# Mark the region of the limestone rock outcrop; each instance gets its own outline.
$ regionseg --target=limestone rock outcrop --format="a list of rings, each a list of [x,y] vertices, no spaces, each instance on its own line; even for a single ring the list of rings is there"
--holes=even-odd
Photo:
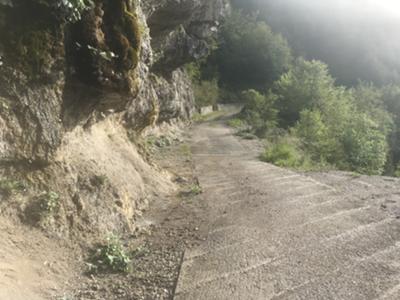
[[[68,0],[0,0],[0,138],[0,177],[12,176],[30,182],[32,186],[25,200],[17,205],[18,214],[23,215],[31,206],[35,193],[41,190],[51,190],[60,194],[60,210],[55,220],[58,233],[63,235],[88,225],[94,232],[124,227],[128,230],[134,229],[136,215],[146,208],[158,188],[167,193],[174,189],[166,174],[149,165],[138,153],[135,143],[126,133],[133,131],[137,137],[144,129],[177,119],[189,120],[194,110],[194,100],[190,80],[182,67],[187,63],[208,55],[213,46],[219,26],[230,10],[229,0],[86,0],[86,7],[73,7]],[[103,187],[94,187],[93,178],[108,178]]]

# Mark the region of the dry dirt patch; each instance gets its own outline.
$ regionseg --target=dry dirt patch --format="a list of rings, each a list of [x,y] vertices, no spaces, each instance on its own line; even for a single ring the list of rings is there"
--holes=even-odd
[[[174,181],[180,186],[180,190],[166,199],[161,197],[151,204],[151,209],[145,213],[140,221],[141,227],[134,236],[124,239],[127,248],[132,254],[132,270],[127,274],[98,274],[87,278],[80,288],[73,293],[73,299],[105,299],[109,300],[148,299],[172,299],[179,274],[182,258],[185,250],[199,244],[205,237],[207,207],[204,206],[201,193],[197,189],[197,180],[193,175],[193,164],[189,145],[181,138],[152,137],[149,145],[150,159],[162,168],[167,170],[174,175]]]
[[[37,230],[18,225],[6,220],[2,216],[0,219],[0,299],[5,300],[24,300],[55,299],[57,295],[62,295],[66,289],[70,288],[71,280],[76,278],[79,267],[75,264],[76,260],[72,254],[73,250],[65,246],[62,242],[49,239],[43,236],[43,234]]]

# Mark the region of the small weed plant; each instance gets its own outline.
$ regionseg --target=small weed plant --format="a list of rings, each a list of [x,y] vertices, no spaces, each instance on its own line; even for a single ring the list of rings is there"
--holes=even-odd
[[[8,197],[18,192],[21,192],[25,190],[25,185],[21,181],[17,181],[8,179],[0,179],[0,193],[5,196]]]
[[[58,194],[54,192],[50,191],[49,192],[45,192],[40,195],[39,196],[39,206],[42,216],[49,216],[53,214],[59,207],[59,200],[60,198]]]
[[[110,270],[113,272],[128,272],[131,259],[121,241],[117,236],[113,235],[109,235],[106,239],[105,243],[97,248],[94,253],[92,259],[93,264],[97,270],[104,271]]]
[[[202,189],[200,185],[196,184],[195,184],[191,186],[190,189],[190,193],[193,195],[198,195],[202,193]]]
[[[109,180],[107,176],[105,175],[95,175],[91,178],[91,182],[94,186],[99,187],[104,186],[108,181]]]
[[[227,122],[228,126],[232,127],[236,129],[241,129],[245,127],[246,125],[246,123],[242,120],[238,118],[233,118],[235,119],[231,119]]]

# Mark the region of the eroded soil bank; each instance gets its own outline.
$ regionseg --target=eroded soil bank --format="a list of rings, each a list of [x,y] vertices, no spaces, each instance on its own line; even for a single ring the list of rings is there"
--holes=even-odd
[[[0,258],[0,298],[13,300],[32,299],[71,299],[75,300],[94,299],[172,299],[179,273],[184,251],[196,245],[205,238],[205,223],[208,213],[198,186],[198,182],[193,172],[194,167],[189,142],[189,135],[174,127],[175,131],[168,128],[169,135],[149,135],[144,142],[143,154],[149,162],[164,174],[168,173],[176,187],[170,194],[161,193],[153,201],[152,209],[144,211],[137,221],[137,229],[133,234],[123,235],[118,234],[131,259],[129,273],[97,272],[91,273],[89,262],[92,249],[84,243],[79,246],[72,241],[50,236],[37,228],[31,228],[19,222],[19,218],[13,218],[3,214],[0,220],[1,229]],[[12,195],[6,202],[17,203],[19,195]],[[110,233],[104,232],[104,238]]]

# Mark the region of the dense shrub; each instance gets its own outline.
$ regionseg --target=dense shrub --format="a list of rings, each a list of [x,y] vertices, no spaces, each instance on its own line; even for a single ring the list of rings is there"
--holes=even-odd
[[[300,119],[293,130],[293,134],[301,139],[303,147],[310,155],[313,160],[318,161],[324,161],[329,160],[329,154],[332,150],[333,144],[331,139],[329,135],[329,130],[323,120],[322,113],[318,110],[305,110],[300,113]]]
[[[327,65],[319,61],[308,61],[302,58],[298,58],[291,69],[287,73],[283,74],[280,78],[274,85],[274,91],[278,96],[277,106],[279,110],[280,126],[287,127],[293,126],[299,119],[300,113],[305,109],[309,109],[316,106],[317,108],[323,102],[329,101],[337,96],[338,91],[334,85],[334,79],[329,75],[329,71]]]
[[[390,175],[395,172],[400,174],[400,169],[396,169],[400,162],[400,86],[396,85],[389,85],[382,88],[382,93],[383,101],[385,108],[390,114],[393,122],[391,130],[389,134],[389,138],[390,150],[388,160],[389,158],[389,162],[385,171]]]
[[[280,141],[267,147],[265,151],[261,156],[261,159],[264,161],[269,162],[281,167],[300,168],[305,162],[304,155],[297,145],[297,141],[293,139],[288,139],[282,138]]]
[[[343,134],[343,142],[347,161],[350,169],[351,169],[360,173],[373,174],[381,175],[384,170],[388,150],[388,146],[385,135],[379,128],[378,124],[366,115],[364,114],[356,114],[350,121],[349,125]]]
[[[261,136],[265,136],[268,130],[274,128],[277,123],[277,114],[278,112],[275,107],[275,102],[277,98],[273,93],[269,92],[265,95],[260,93],[255,90],[247,90],[242,93],[242,100],[244,104],[244,107],[242,115],[246,122],[248,124],[252,127],[256,135]]]
[[[258,133],[267,131],[267,124],[276,123],[277,108],[279,112],[279,120],[282,127],[287,128],[291,137],[300,142],[296,144],[285,142],[275,142],[273,147],[267,148],[264,159],[282,166],[298,167],[303,165],[305,160],[316,165],[334,165],[342,169],[369,174],[380,174],[384,171],[387,160],[388,148],[388,137],[393,127],[390,115],[385,111],[382,91],[371,85],[361,83],[356,87],[350,90],[335,85],[333,78],[329,74],[327,66],[321,62],[298,59],[293,67],[276,82],[273,93],[269,92],[265,95],[252,91],[243,92],[243,101],[245,105],[245,119]]]

